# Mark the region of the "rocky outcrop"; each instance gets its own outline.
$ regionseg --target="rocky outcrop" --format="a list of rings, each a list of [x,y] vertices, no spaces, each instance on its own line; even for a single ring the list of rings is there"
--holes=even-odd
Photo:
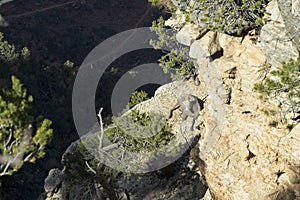
[[[62,199],[92,199],[90,198],[103,199],[110,198],[108,188],[112,189],[117,197],[123,200],[130,199],[134,200],[147,199],[151,200],[160,199],[183,199],[197,200],[205,195],[207,188],[199,169],[194,162],[189,160],[189,150],[183,153],[176,162],[161,169],[141,175],[137,175],[133,174],[128,177],[126,173],[118,177],[117,183],[111,184],[107,178],[107,182],[101,182],[88,166],[80,145],[81,141],[75,141],[67,150],[63,156],[62,161],[64,168],[63,170],[56,169],[52,169],[45,181],[44,188],[46,193],[45,195],[47,200]],[[193,95],[203,99],[207,95],[203,84],[197,86],[191,81],[176,81],[159,88],[152,99],[142,102],[133,108],[145,112],[150,112],[159,113],[169,117],[170,110],[176,103],[178,98],[183,95]],[[197,144],[197,135],[199,135],[199,130],[195,128],[199,126],[202,122],[202,118],[197,118],[193,123],[190,119],[182,120],[180,110],[175,110],[169,121],[172,126],[173,132],[177,136],[177,144],[171,146],[173,147],[185,142],[185,138],[192,138]],[[190,130],[192,124],[193,132],[186,131],[184,137],[182,137],[182,130]],[[133,160],[141,160],[138,156]]]
[[[62,179],[62,173],[59,169],[55,168],[57,169],[52,169],[50,170],[48,175],[46,179],[45,178],[44,187],[45,191],[48,195],[49,196],[53,196],[53,194],[57,193],[58,189],[61,187]]]
[[[295,7],[298,2],[293,0],[293,13],[291,9],[292,1],[287,1],[273,0],[268,4],[267,9],[266,7],[267,12],[271,14],[268,18],[268,22],[262,27],[259,37],[258,44],[261,48],[265,54],[267,58],[269,63],[276,67],[280,66],[283,61],[287,61],[291,58],[295,59],[299,56],[300,42],[299,44],[300,21],[299,16],[298,18],[296,13],[300,11],[300,7]]]
[[[212,55],[214,51],[210,47],[209,42],[203,42],[202,39],[206,41],[205,36],[194,42],[203,45],[191,45],[190,50],[197,61],[200,80],[205,83],[209,95],[202,117],[206,131],[202,129],[199,145],[200,152],[199,157],[205,164],[204,174],[211,193],[214,199],[273,199],[290,196],[296,198],[300,198],[299,190],[299,152],[300,148],[298,138],[299,124],[290,131],[284,127],[272,127],[269,123],[273,120],[278,120],[278,116],[271,117],[264,114],[263,109],[277,109],[277,107],[260,99],[258,94],[253,91],[254,84],[264,78],[265,72],[259,68],[269,61],[278,67],[279,55],[281,61],[297,57],[299,53],[290,39],[288,43],[279,44],[280,40],[277,40],[277,45],[282,45],[286,48],[278,49],[268,43],[268,48],[273,51],[273,59],[269,60],[270,51],[261,45],[256,45],[252,36],[248,35],[242,39],[218,33],[214,45],[220,45],[223,51],[222,56],[212,60],[206,59],[202,56]],[[227,94],[230,99],[221,103],[217,101],[218,97],[222,99]],[[285,26],[280,26],[280,34],[288,32]],[[194,37],[191,33],[186,31],[186,37]],[[274,31],[269,37],[276,37]],[[215,120],[211,117],[215,111]],[[214,124],[214,129],[207,128]],[[277,14],[272,10],[272,15]],[[264,37],[262,34],[259,41]]]
[[[300,47],[299,38],[300,25],[299,23],[300,17],[299,19],[300,13],[300,4],[299,0],[289,0],[285,1],[281,0],[277,0],[278,6],[283,19],[283,21],[287,30],[287,32],[289,36],[293,41],[294,45],[297,45],[299,50]]]
[[[299,17],[300,15],[300,10],[299,9],[300,5],[300,1],[298,0],[292,0],[292,8],[291,6],[292,11],[293,12],[291,12],[294,17]]]
[[[187,23],[176,35],[176,40],[180,43],[187,46],[190,46],[191,44],[195,39],[195,38],[199,37],[203,35],[207,32],[207,29],[203,28],[204,29],[200,29],[199,26],[195,25],[196,24]]]
[[[222,50],[221,46],[220,46],[217,33],[211,32],[209,32],[203,35],[200,40],[195,40],[191,45],[189,55],[190,57],[195,59],[199,58],[203,58],[211,56]]]
[[[128,194],[131,199],[200,199],[207,200],[211,199],[234,200],[245,199],[249,200],[294,199],[300,199],[300,134],[300,124],[295,121],[288,129],[285,124],[271,125],[271,121],[279,121],[280,115],[267,116],[263,110],[267,109],[278,110],[278,107],[260,98],[259,94],[253,91],[254,84],[264,79],[268,71],[265,64],[270,63],[274,66],[279,66],[280,62],[292,57],[298,57],[295,41],[290,37],[292,32],[287,28],[287,20],[276,0],[269,3],[268,9],[271,13],[271,21],[264,26],[258,41],[253,31],[244,37],[235,37],[224,34],[209,31],[189,23],[184,25],[179,14],[170,19],[166,23],[171,26],[176,26],[176,22],[180,22],[179,31],[176,36],[177,40],[190,48],[190,56],[197,62],[196,69],[201,85],[195,85],[191,80],[174,82],[160,87],[156,92],[153,98],[138,105],[134,108],[144,112],[154,112],[169,116],[170,111],[174,106],[181,95],[188,94],[203,99],[207,96],[199,117],[194,121],[181,119],[181,110],[175,110],[169,121],[172,125],[173,132],[178,135],[185,125],[193,127],[192,138],[200,137],[198,143],[190,152],[183,155],[180,160],[163,169],[140,176],[124,177],[119,178],[118,184],[123,190],[118,193],[126,200]],[[48,199],[54,199],[60,194],[79,199],[82,197],[84,185],[91,184],[85,181],[77,182],[71,181],[72,177],[66,173],[54,170],[49,173],[49,177],[45,181],[45,189],[48,195]],[[82,166],[69,159],[69,167],[73,173],[77,173]],[[72,158],[78,158],[76,151],[76,145],[71,145],[63,159],[72,154]],[[300,1],[293,0],[291,13],[296,17],[298,12],[296,6]],[[102,186],[93,184],[94,191],[102,191],[102,198],[108,193],[97,188]]]

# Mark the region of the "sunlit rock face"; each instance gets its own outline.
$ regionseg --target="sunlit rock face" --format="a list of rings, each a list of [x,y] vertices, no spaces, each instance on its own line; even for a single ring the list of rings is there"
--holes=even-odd
[[[253,91],[254,84],[264,78],[265,72],[260,69],[267,62],[272,63],[271,67],[278,67],[282,61],[298,57],[299,53],[295,41],[291,40],[291,30],[294,34],[296,29],[290,30],[290,24],[285,20],[287,16],[282,14],[276,1],[271,1],[267,9],[271,14],[271,20],[262,29],[259,39],[250,33],[243,38],[229,36],[225,34],[217,33],[212,44],[212,39],[208,40],[213,33],[209,32],[200,38],[193,33],[194,27],[189,30],[190,25],[186,25],[179,31],[180,37],[178,41],[190,46],[191,51],[190,55],[197,60],[199,72],[214,70],[214,73],[208,74],[214,78],[205,80],[207,73],[203,74],[199,73],[200,80],[205,83],[207,88],[215,88],[220,87],[215,80],[219,77],[223,82],[223,92],[217,91],[220,97],[224,97],[225,101],[218,106],[214,105],[213,100],[207,102],[202,117],[205,125],[201,132],[201,138],[199,144],[199,158],[205,162],[205,169],[201,171],[205,176],[210,192],[214,199],[274,199],[278,197],[294,196],[300,199],[299,188],[299,155],[300,147],[298,138],[299,124],[289,131],[286,127],[270,127],[270,121],[277,120],[276,116],[267,116],[263,113],[263,109],[277,109],[276,105],[270,104],[260,99],[258,94]],[[212,131],[205,129],[215,122],[211,117],[211,113],[220,108],[221,104],[225,109],[225,114],[222,126],[219,130],[218,137],[214,137],[217,141],[211,151],[205,155],[200,153],[205,150],[206,140],[211,139]],[[220,46],[223,51],[221,56],[209,61],[202,58],[205,56],[210,56],[217,51],[212,51],[214,46]],[[293,6],[293,14],[297,13],[297,9]],[[293,1],[294,6],[299,2]],[[298,27],[299,21],[294,28]],[[213,75],[218,73],[218,77]]]
[[[299,47],[300,45],[299,40],[300,24],[300,20],[297,16],[300,10],[300,6],[297,7],[298,1],[280,1],[273,0],[267,5],[266,11],[271,14],[268,21],[262,28],[260,33],[259,38],[258,44],[264,52],[267,58],[269,63],[276,67],[280,66],[283,61],[286,61],[291,58],[297,58],[299,55]]]

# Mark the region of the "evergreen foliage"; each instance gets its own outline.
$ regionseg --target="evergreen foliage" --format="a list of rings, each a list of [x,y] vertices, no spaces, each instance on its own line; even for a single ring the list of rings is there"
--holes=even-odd
[[[175,11],[176,9],[176,8],[172,2],[171,0],[148,0],[148,2],[149,2],[154,6],[156,6],[165,8],[170,11]]]
[[[148,94],[147,92],[143,91],[136,91],[132,93],[130,100],[127,106],[130,109],[134,107],[136,105],[140,103],[149,99]]]
[[[122,142],[123,147],[129,151],[152,151],[161,147],[167,144],[172,138],[174,136],[171,132],[171,126],[167,122],[165,118],[157,114],[153,113],[141,113],[133,109],[129,114],[118,117],[113,118],[113,127],[109,128],[105,131],[105,134],[112,142],[117,140]]]
[[[131,110],[119,117],[113,117],[111,124],[104,130],[101,114],[103,108],[101,108],[98,115],[100,126],[100,130],[93,131],[80,141],[76,141],[75,149],[72,147],[70,151],[67,150],[63,158],[66,173],[76,181],[89,180],[92,184],[86,183],[84,184],[85,190],[90,190],[90,187],[96,183],[100,183],[108,197],[112,199],[117,199],[118,193],[116,192],[119,187],[117,181],[120,176],[130,176],[130,173],[125,174],[119,169],[113,169],[100,162],[96,156],[90,152],[98,153],[100,158],[105,154],[98,148],[109,147],[117,143],[117,148],[120,148],[119,144],[127,151],[135,152],[148,151],[153,151],[167,144],[174,136],[171,132],[171,127],[163,116],[153,113],[141,113],[136,110]],[[147,93],[143,91],[136,91],[132,93],[130,101],[127,106],[129,109],[133,107],[144,100],[149,99]],[[112,150],[111,154],[115,154]],[[119,162],[123,162],[123,160],[119,160]]]
[[[97,197],[97,198],[102,199],[100,196],[111,199],[118,199],[116,189],[118,188],[117,183],[117,179],[121,172],[106,166],[98,161],[95,157],[85,146],[81,141],[77,141],[77,142],[73,144],[75,148],[70,151],[66,152],[63,157],[62,162],[65,167],[65,173],[71,178],[70,181],[78,185],[78,189],[77,194],[79,192],[82,199],[89,199]],[[90,191],[100,190],[99,184],[105,189],[96,194]]]
[[[33,100],[32,96],[27,94],[27,90],[22,85],[19,79],[12,75],[12,89],[3,89],[0,98],[0,149],[1,153],[0,172],[0,176],[10,175],[14,172],[19,170],[25,162],[35,162],[36,159],[41,158],[45,155],[45,147],[50,141],[52,137],[51,121],[40,116],[35,119],[29,114]]]
[[[25,60],[29,58],[30,54],[29,49],[26,47],[22,48],[21,51],[17,51],[16,47],[12,44],[9,44],[8,41],[4,40],[4,36],[2,32],[0,32],[0,62],[9,63],[10,63],[18,61],[18,59],[23,59]]]
[[[171,52],[168,52],[159,59],[159,64],[163,69],[165,73],[175,70],[177,77],[172,76],[175,80],[178,77],[183,77],[184,79],[188,79],[194,76],[196,72],[194,65],[194,61],[189,57],[189,49],[180,44],[176,41],[175,34],[172,34],[173,31],[167,32],[167,27],[165,27],[165,20],[161,17],[157,20],[152,22],[152,27],[150,28],[152,32],[155,32],[159,39],[155,40],[151,40],[150,43],[155,49],[159,49],[165,46],[169,48]]]
[[[267,0],[199,0],[195,1],[185,0],[171,0],[167,2],[183,12],[186,16],[186,21],[191,22],[211,30],[240,35],[243,31],[247,31],[247,30],[261,27],[266,20],[265,16],[268,15],[265,9],[269,1]],[[154,5],[166,5],[166,1],[160,0],[148,0]],[[172,9],[173,13],[176,9]]]
[[[283,116],[289,113],[293,113],[293,116],[300,112],[300,56],[297,60],[292,60],[292,59],[287,62],[283,63],[280,69],[272,71],[269,76],[260,83],[255,84],[254,90],[262,94],[262,96],[268,99],[272,100],[276,100]]]
[[[268,2],[267,0],[205,0],[200,0],[195,3],[195,5],[192,5],[192,13],[199,18],[193,20],[201,21],[201,23],[205,24],[209,29],[229,33],[234,33],[241,34],[242,31],[258,27],[262,25],[264,18],[265,8]],[[198,12],[200,14],[194,14]]]
[[[278,194],[278,197],[277,195],[276,200],[296,200],[297,198],[297,197],[294,191],[288,189],[288,190],[282,192]]]

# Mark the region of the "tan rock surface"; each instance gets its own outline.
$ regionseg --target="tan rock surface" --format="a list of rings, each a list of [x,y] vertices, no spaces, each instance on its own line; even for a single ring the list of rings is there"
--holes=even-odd
[[[210,42],[204,37],[194,42],[191,46],[192,56],[197,59],[199,79],[205,84],[209,97],[202,116],[205,126],[202,130],[200,143],[200,157],[206,164],[204,172],[211,194],[216,199],[225,199],[232,200],[249,199],[253,200],[264,199],[275,199],[278,195],[293,190],[299,199],[299,185],[300,179],[299,175],[300,157],[299,124],[291,132],[283,126],[275,128],[269,125],[272,118],[263,113],[263,109],[277,109],[275,105],[271,105],[261,100],[258,94],[253,91],[254,84],[264,78],[264,72],[260,69],[267,61],[262,49],[251,41],[250,35],[243,38],[238,38],[219,33],[216,44],[221,46],[223,50],[223,56],[213,61],[202,57],[209,55]],[[230,102],[224,100],[228,86],[230,90]],[[209,145],[213,145],[210,151],[207,151]],[[224,112],[223,118],[217,115],[222,115],[222,108]],[[205,48],[207,54],[201,53]],[[208,36],[214,34],[209,31]],[[276,116],[272,117],[276,120]]]

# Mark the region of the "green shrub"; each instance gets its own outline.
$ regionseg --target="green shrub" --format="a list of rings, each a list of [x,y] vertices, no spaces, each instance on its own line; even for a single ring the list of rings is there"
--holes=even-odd
[[[296,198],[295,192],[291,190],[286,190],[288,191],[284,191],[279,194],[278,195],[276,198],[276,200],[296,200],[297,196]]]
[[[175,71],[177,76],[177,77],[173,76],[173,78],[182,77],[185,79],[189,79],[195,75],[195,65],[193,60],[189,56],[189,48],[185,47],[177,42],[175,36],[175,31],[166,32],[165,21],[161,16],[157,21],[153,21],[152,24],[151,31],[156,33],[159,39],[155,40],[151,40],[150,43],[155,49],[160,49],[163,47],[167,47],[171,50],[168,52],[159,59],[159,64],[163,69],[165,73],[169,73],[171,71]]]
[[[171,11],[175,11],[176,9],[176,8],[172,2],[171,0],[148,0],[148,2],[150,2],[153,6],[157,6],[165,8]]]
[[[148,95],[149,94],[144,91],[136,91],[132,93],[130,100],[127,106],[130,109],[136,105],[140,103],[149,99]]]
[[[123,141],[122,146],[129,151],[141,151],[145,150],[148,151],[152,151],[166,145],[172,138],[174,136],[171,132],[171,126],[167,122],[165,118],[157,114],[152,113],[148,114],[132,110],[129,114],[118,117],[113,118],[114,127],[110,128],[105,131],[105,135],[112,141],[118,140],[119,141]]]
[[[151,31],[155,33],[158,37],[158,39],[156,40],[150,40],[150,46],[151,44],[154,48],[155,49],[160,49],[163,47],[171,47],[175,45],[176,45],[176,38],[175,34],[173,34],[171,30],[169,33],[166,31],[167,27],[165,27],[165,21],[163,17],[161,17],[156,20],[152,21],[152,25],[150,28]],[[170,34],[171,32],[171,36]]]
[[[278,106],[282,115],[285,116],[289,113],[292,113],[294,117],[300,112],[300,57],[295,60],[291,60],[282,64],[281,68],[277,70],[270,72],[270,75],[266,78],[260,83],[255,84],[254,90],[260,93],[265,98],[271,100],[275,100],[278,102]]]
[[[77,192],[81,194],[82,199],[91,199],[91,194],[91,193],[85,191],[93,191],[99,189],[99,184],[103,187],[104,191],[100,194],[105,196],[110,199],[117,199],[117,190],[118,186],[117,183],[117,179],[121,172],[105,165],[99,162],[97,158],[88,150],[86,148],[82,141],[78,141],[72,145],[77,148],[72,148],[72,150],[66,152],[63,156],[62,162],[65,167],[64,171],[68,177],[71,182],[75,182],[77,186],[78,191]],[[92,138],[89,138],[89,140],[96,140],[96,136]],[[92,195],[94,197],[96,195]],[[96,197],[100,198],[99,196]]]
[[[19,52],[16,48],[15,45],[9,43],[8,41],[4,40],[4,36],[2,32],[0,32],[0,61],[5,63],[12,62],[16,61],[21,58],[22,59],[28,59],[30,55],[29,49],[26,47],[22,48]]]
[[[162,56],[159,60],[160,65],[163,69],[165,73],[167,73],[171,70],[169,69],[174,69],[177,75],[186,79],[188,79],[195,75],[195,71],[196,71],[193,63],[188,61],[187,60],[187,54],[183,49],[182,51],[176,50],[171,50],[171,52],[167,54]]]
[[[265,8],[269,0],[199,0],[194,2],[194,4],[190,4],[186,9],[182,10],[188,17],[194,23],[212,30],[214,30],[231,34],[241,34],[242,31],[260,27],[265,20],[263,15],[266,13]],[[184,4],[189,3],[189,1],[182,0],[180,4]]]
[[[45,153],[45,147],[51,140],[53,131],[50,127],[52,122],[48,119],[44,119],[40,116],[35,119],[29,114],[33,100],[32,96],[27,94],[27,90],[22,85],[19,79],[12,75],[12,89],[3,89],[0,98],[0,151],[3,162],[0,163],[0,176],[6,175],[10,175],[14,172],[18,171],[23,165],[26,162],[34,162],[38,159],[44,157]]]
[[[170,141],[173,136],[171,132],[171,128],[166,119],[161,115],[153,113],[142,113],[135,110],[131,110],[130,113],[126,113],[119,117],[113,117],[112,121],[113,123],[105,130],[104,134],[109,138],[110,142],[114,143],[114,141],[123,141],[122,145],[126,150],[131,151],[139,151],[143,150],[150,151],[165,145]],[[148,94],[144,91],[136,91],[132,93],[130,101],[127,106],[128,109],[130,109],[141,102],[149,99]],[[91,146],[97,146],[96,144]]]

